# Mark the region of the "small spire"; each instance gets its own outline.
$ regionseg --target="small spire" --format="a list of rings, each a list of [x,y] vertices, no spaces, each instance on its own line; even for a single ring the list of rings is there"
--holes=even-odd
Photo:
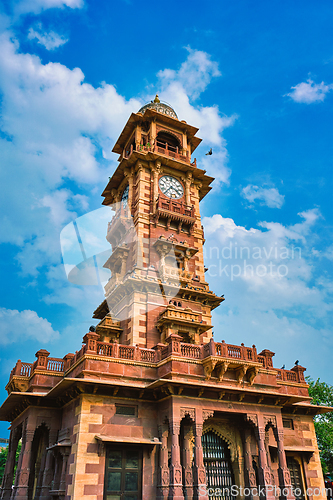
[[[160,103],[160,100],[157,93],[154,100],[154,103]]]

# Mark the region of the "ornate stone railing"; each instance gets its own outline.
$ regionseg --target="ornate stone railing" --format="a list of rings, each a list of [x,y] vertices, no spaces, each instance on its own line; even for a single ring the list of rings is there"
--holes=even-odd
[[[47,365],[47,371],[64,372],[64,360],[55,358],[48,358]]]
[[[128,150],[124,152],[124,158],[129,159],[133,152],[136,151],[140,153],[145,154],[152,152],[158,153],[168,157],[188,163],[192,166],[196,167],[196,158],[191,164],[191,159],[189,153],[183,154],[177,147],[172,147],[158,141],[157,140],[156,144],[151,146],[150,144],[145,145],[139,144],[141,145],[134,145],[132,144]]]
[[[177,201],[172,199],[167,199],[162,197],[158,197],[156,204],[156,211],[165,211],[173,213],[179,215],[187,217],[194,218],[194,209],[193,205],[187,205],[182,202]]]
[[[153,349],[142,348],[138,346],[117,344],[99,341],[99,335],[94,332],[90,332],[84,336],[85,345],[74,354],[68,354],[62,359],[48,357],[49,353],[43,349],[36,353],[37,360],[33,363],[25,363],[18,360],[10,375],[10,381],[15,376],[25,377],[28,381],[35,372],[42,370],[54,375],[63,374],[87,355],[99,356],[111,362],[113,358],[142,363],[151,363],[155,364],[173,355],[185,359],[203,360],[209,356],[225,358],[239,362],[257,362],[262,364],[263,368],[270,370],[275,375],[278,382],[305,383],[304,374],[305,368],[297,365],[292,370],[277,369],[272,367],[272,351],[264,350],[258,355],[255,346],[247,347],[243,344],[239,346],[211,340],[208,344],[200,345],[185,343],[180,341],[181,337],[174,334],[167,338],[168,345],[159,344]]]
[[[277,381],[291,382],[292,383],[294,382],[305,383],[304,373],[305,369],[303,367],[299,366],[295,366],[292,370],[279,369],[275,369],[276,371],[276,375]]]

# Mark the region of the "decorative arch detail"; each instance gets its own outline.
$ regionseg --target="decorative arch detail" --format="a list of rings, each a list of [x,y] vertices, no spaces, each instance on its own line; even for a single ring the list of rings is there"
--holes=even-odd
[[[233,436],[231,432],[226,429],[219,426],[219,425],[215,424],[211,423],[213,424],[208,424],[203,430],[203,435],[210,431],[213,432],[226,442],[227,445],[230,452],[232,462],[233,462],[237,459],[239,455],[235,441],[235,436]]]

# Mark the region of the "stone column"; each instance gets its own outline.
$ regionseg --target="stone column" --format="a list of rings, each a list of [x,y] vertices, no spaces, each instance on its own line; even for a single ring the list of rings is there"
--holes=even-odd
[[[129,215],[130,215],[132,210],[133,194],[133,171],[128,169],[127,168],[124,172],[124,174],[127,179],[129,187],[128,200],[128,207]]]
[[[191,444],[192,430],[192,426],[184,426],[183,447],[182,445],[183,455],[183,464],[184,486],[184,494],[185,500],[193,500],[193,484],[192,459],[192,448]]]
[[[282,491],[281,498],[287,500],[295,500],[292,490],[290,474],[287,464],[284,447],[284,434],[282,429],[274,429],[275,436],[277,444],[279,465],[278,471],[280,487]]]
[[[20,455],[19,462],[17,469],[17,478],[13,492],[12,499],[19,499],[26,500],[28,497],[28,484],[30,472],[31,453],[32,443],[34,435],[35,429],[24,428],[26,429],[23,432],[22,447]]]
[[[176,500],[184,500],[183,490],[182,483],[182,469],[180,461],[180,451],[179,440],[180,424],[179,420],[173,420],[170,422],[171,444],[171,454],[170,477],[170,484],[169,499]]]
[[[270,471],[271,477],[271,484],[274,485],[275,485],[275,480],[273,472],[272,467],[271,459],[269,449],[269,438],[268,434],[266,434],[265,439],[265,447],[267,459],[267,464]]]
[[[162,500],[168,498],[169,493],[170,477],[170,473],[168,463],[168,448],[167,444],[168,438],[169,433],[167,424],[163,424],[159,426],[159,434],[162,445],[160,446],[159,459],[159,479],[158,488],[159,494],[158,498]]]
[[[193,469],[194,483],[194,499],[208,500],[208,496],[206,486],[206,473],[204,465],[203,457],[202,440],[202,430],[203,424],[196,422],[194,425],[195,438],[194,461]]]
[[[252,490],[257,487],[256,475],[253,466],[253,462],[251,450],[251,433],[250,429],[244,429],[244,444],[245,474],[246,486]],[[254,498],[253,492],[250,496],[250,498]]]
[[[60,448],[60,453],[62,457],[62,468],[61,472],[59,489],[60,491],[64,491],[66,495],[66,476],[67,470],[68,458],[70,451],[70,447],[66,446]]]
[[[51,483],[53,478],[53,468],[52,466],[54,461],[53,456],[52,450],[48,450],[47,452],[44,471],[43,474],[42,484],[41,489],[40,500],[48,500],[49,498],[49,492],[51,487]]]
[[[40,500],[49,500],[50,497],[49,492],[51,488],[51,485],[54,473],[54,459],[53,452],[50,448],[47,451],[44,469],[43,474],[41,490],[40,496]],[[52,430],[49,434],[49,447],[55,444],[58,432],[59,431]]]
[[[158,180],[159,174],[161,167],[161,163],[160,161],[156,161],[155,164],[152,169],[153,175],[153,212],[155,212],[156,208],[156,201],[158,197]]]
[[[11,430],[9,442],[9,446],[7,459],[5,467],[1,490],[1,499],[9,500],[11,496],[12,492],[12,487],[14,474],[15,460],[17,447],[19,439],[19,432],[17,428]]]
[[[258,444],[259,458],[259,468],[258,470],[260,485],[262,489],[260,497],[269,500],[275,499],[275,497],[271,483],[271,474],[268,466],[265,445],[265,427],[258,427],[256,430]]]

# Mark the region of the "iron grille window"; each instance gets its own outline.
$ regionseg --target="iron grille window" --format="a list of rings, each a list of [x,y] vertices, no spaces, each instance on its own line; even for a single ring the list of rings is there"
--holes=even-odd
[[[232,500],[231,488],[234,484],[234,478],[231,466],[230,453],[225,441],[213,432],[211,431],[206,433],[202,437],[202,441],[204,464],[206,469],[207,483],[210,500]],[[216,494],[211,495],[214,491]]]

